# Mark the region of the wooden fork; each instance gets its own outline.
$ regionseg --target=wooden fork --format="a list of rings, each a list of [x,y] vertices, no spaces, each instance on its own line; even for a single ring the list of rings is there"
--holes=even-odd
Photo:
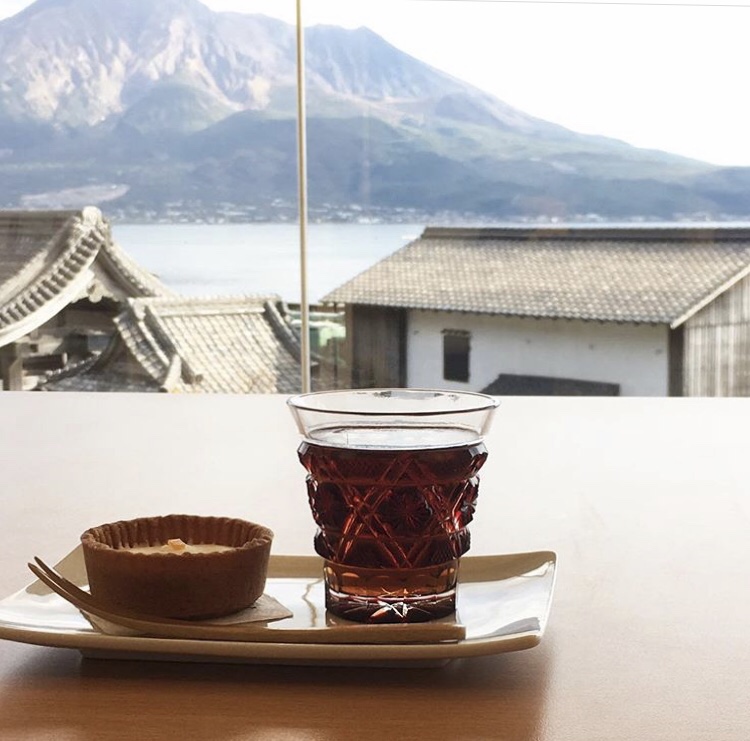
[[[125,610],[115,612],[99,603],[94,597],[58,573],[36,556],[35,564],[29,563],[28,568],[48,587],[83,612],[150,637],[204,640],[285,643],[348,644],[380,644],[454,642],[465,638],[465,626],[454,623],[435,622],[383,625],[377,626],[353,623],[328,627],[294,628],[270,628],[260,623],[254,624],[250,623],[227,625],[194,622],[140,614]]]

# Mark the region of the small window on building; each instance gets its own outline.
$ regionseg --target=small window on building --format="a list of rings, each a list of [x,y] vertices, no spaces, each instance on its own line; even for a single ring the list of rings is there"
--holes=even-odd
[[[443,331],[443,374],[444,380],[465,382],[469,381],[470,332],[461,330],[447,330]]]

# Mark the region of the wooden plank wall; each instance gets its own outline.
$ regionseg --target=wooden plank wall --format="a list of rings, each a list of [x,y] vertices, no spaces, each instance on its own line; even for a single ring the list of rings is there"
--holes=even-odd
[[[750,277],[746,277],[688,320],[685,324],[684,335],[684,395],[689,396],[750,396]]]
[[[351,388],[369,388],[402,387],[406,382],[406,310],[395,308],[358,305],[350,305],[346,307],[347,319],[347,342],[349,353],[348,361],[351,372]]]

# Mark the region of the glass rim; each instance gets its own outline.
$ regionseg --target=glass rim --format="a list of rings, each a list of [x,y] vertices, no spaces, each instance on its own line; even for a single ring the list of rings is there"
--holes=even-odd
[[[287,405],[296,410],[323,414],[359,416],[395,416],[425,417],[466,414],[493,410],[499,406],[500,401],[494,397],[479,392],[445,389],[419,388],[370,388],[368,389],[341,389],[303,393],[294,395],[287,399]],[[391,394],[396,393],[405,397],[431,394],[434,399],[439,396],[450,397],[460,397],[467,400],[476,400],[475,404],[453,409],[445,408],[426,410],[399,410],[387,409],[381,410],[363,409],[345,409],[335,405],[327,407],[307,404],[306,400],[341,397],[348,395],[382,395],[386,393]]]

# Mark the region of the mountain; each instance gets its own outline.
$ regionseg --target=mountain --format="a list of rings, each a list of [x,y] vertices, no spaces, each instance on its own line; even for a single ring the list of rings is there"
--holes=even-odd
[[[294,218],[297,183],[295,34],[292,26],[261,15],[213,12],[197,0],[40,0],[0,25],[0,202],[1,206],[79,206],[81,199],[106,203],[105,210],[119,218]],[[638,149],[612,139],[582,135],[531,116],[399,50],[370,30],[318,26],[306,30],[308,169],[311,218],[326,220],[355,218],[470,220],[596,216],[611,219],[745,216],[750,213],[749,169],[716,167],[666,153]]]

